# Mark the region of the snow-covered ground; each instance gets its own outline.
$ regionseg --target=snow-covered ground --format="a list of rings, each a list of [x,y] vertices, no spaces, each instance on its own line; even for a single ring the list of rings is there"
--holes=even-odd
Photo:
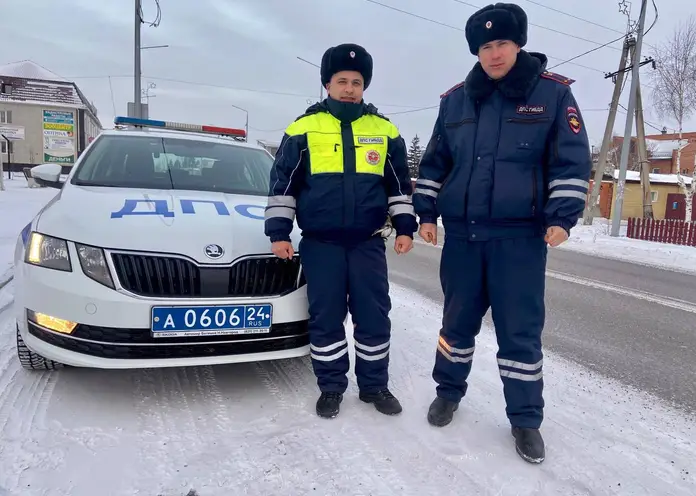
[[[611,237],[611,220],[600,218],[595,218],[592,226],[586,226],[582,224],[582,219],[572,230],[568,241],[556,249],[568,250],[605,258],[628,262],[681,272],[696,273],[696,247],[684,246],[633,239],[626,236],[627,223],[623,220],[617,237]],[[439,218],[438,223],[442,228],[442,222]]]
[[[548,353],[545,359],[546,417],[543,430],[547,443],[547,460],[540,466],[529,465],[517,456],[505,417],[501,382],[495,361],[496,343],[490,328],[480,334],[468,396],[450,426],[439,430],[428,425],[425,416],[435,390],[431,375],[442,307],[405,288],[393,285],[393,335],[391,361],[392,389],[405,406],[402,416],[386,418],[358,400],[354,375],[338,419],[322,420],[313,413],[317,392],[309,359],[213,367],[125,371],[66,369],[54,372],[31,372],[21,369],[15,355],[15,329],[9,310],[13,295],[12,282],[0,291],[0,496],[108,495],[185,496],[193,489],[198,496],[263,495],[558,495],[696,495],[696,421],[647,395],[611,381]],[[0,224],[1,242],[10,241],[49,197],[45,190],[16,190],[15,224]],[[9,196],[4,200],[2,214],[6,212]]]
[[[696,274],[696,247],[654,242],[634,239],[626,237],[627,223],[623,221],[618,237],[611,237],[611,220],[600,218],[594,219],[593,226],[584,226],[581,221],[572,229],[570,239],[559,248],[563,249],[608,258],[683,272],[688,272]]]

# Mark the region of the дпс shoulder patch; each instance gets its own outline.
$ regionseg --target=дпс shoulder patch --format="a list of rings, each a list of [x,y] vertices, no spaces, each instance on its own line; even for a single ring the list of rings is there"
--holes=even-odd
[[[558,74],[552,72],[546,71],[539,76],[546,79],[552,80],[559,83],[570,86],[576,81],[574,80]]]
[[[441,93],[440,98],[443,98],[451,93],[461,87],[465,84],[465,81],[461,81],[463,82],[458,83],[452,87],[442,94]]]

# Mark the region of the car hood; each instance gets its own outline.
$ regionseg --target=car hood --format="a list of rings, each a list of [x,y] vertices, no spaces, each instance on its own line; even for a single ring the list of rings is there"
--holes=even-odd
[[[143,190],[66,185],[56,198],[43,210],[36,229],[44,234],[103,248],[182,254],[202,263],[228,263],[241,255],[270,253],[271,241],[265,236],[263,219],[266,197],[194,191]],[[212,259],[206,255],[205,247],[211,244],[219,245],[225,251],[222,257]],[[299,229],[293,230],[293,243],[296,250],[299,240]]]

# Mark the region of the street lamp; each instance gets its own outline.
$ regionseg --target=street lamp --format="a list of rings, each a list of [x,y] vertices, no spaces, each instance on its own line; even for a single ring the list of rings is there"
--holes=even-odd
[[[301,57],[297,56],[297,59],[320,69],[322,68],[320,66]],[[323,94],[324,88],[322,84],[320,84],[320,94],[319,101],[321,102],[323,99]]]
[[[249,113],[247,110],[237,106],[230,104],[232,107],[242,111],[246,113],[245,131],[246,137],[246,141],[248,141],[249,125]]]

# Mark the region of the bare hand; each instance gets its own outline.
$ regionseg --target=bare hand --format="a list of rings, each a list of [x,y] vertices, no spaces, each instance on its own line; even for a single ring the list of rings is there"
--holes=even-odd
[[[294,255],[294,251],[293,247],[291,243],[286,241],[278,241],[272,243],[272,252],[278,257],[282,259],[291,259]]]
[[[427,243],[432,243],[435,247],[437,244],[437,224],[424,223],[420,225],[419,233],[420,237]]]
[[[568,238],[568,234],[562,227],[556,226],[552,226],[547,229],[547,232],[544,238],[545,242],[551,246],[556,247],[560,245],[565,242]]]
[[[394,249],[397,254],[403,254],[407,253],[412,249],[413,245],[413,241],[411,237],[405,235],[401,235],[396,237],[395,243],[394,245]]]

